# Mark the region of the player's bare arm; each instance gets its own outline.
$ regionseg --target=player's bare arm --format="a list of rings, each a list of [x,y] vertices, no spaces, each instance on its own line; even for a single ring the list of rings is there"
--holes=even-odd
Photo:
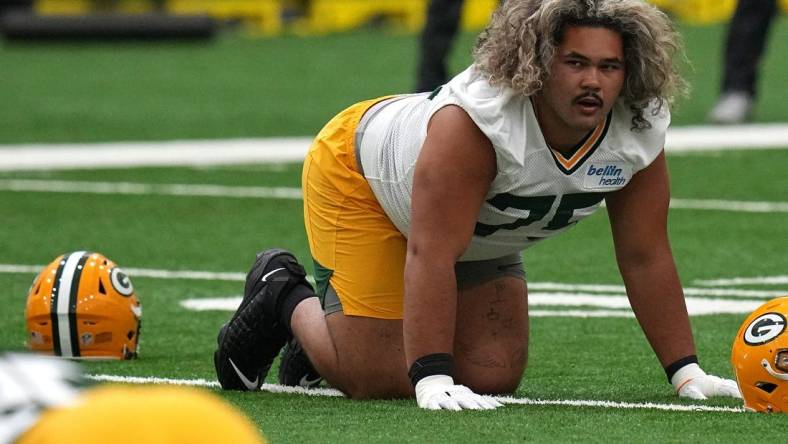
[[[412,208],[412,225],[409,235],[405,271],[405,284],[403,334],[407,365],[410,369],[418,359],[431,355],[450,355],[453,349],[457,304],[457,289],[454,265],[470,243],[479,209],[495,174],[495,156],[490,142],[462,109],[456,106],[447,106],[436,113],[430,122],[426,140],[415,167]]]
[[[670,247],[667,230],[667,217],[670,199],[668,175],[664,151],[648,167],[637,173],[626,187],[608,196],[606,201],[614,239],[617,262],[626,287],[631,306],[649,342],[678,394],[683,397],[705,399],[710,396],[726,396],[741,397],[734,381],[722,379],[705,373],[698,364],[691,328],[680,281]]]
[[[457,292],[453,266],[470,242],[479,209],[495,173],[495,156],[489,140],[482,134],[463,110],[455,106],[449,106],[436,113],[430,124],[427,137],[416,166],[413,189],[412,226],[409,235],[405,274],[405,301],[404,334],[406,357],[409,366],[419,357],[434,353],[451,353],[453,345],[454,322]]]
[[[625,284],[632,308],[648,339],[663,367],[689,355],[696,355],[682,289],[671,252],[667,231],[667,215],[669,203],[669,185],[664,152],[648,167],[636,174],[628,185],[621,190],[608,196],[606,200],[614,238],[617,261]]]

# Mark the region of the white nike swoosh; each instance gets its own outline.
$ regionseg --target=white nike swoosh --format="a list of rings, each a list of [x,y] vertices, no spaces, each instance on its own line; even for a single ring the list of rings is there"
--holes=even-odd
[[[308,375],[303,375],[299,382],[299,386],[304,387],[309,387],[316,383],[320,382],[323,378],[320,376],[318,376],[314,379],[308,379]]]
[[[273,270],[265,274],[261,279],[262,282],[266,282],[268,277],[272,274],[278,271],[284,270],[286,268],[282,267]]]
[[[248,380],[242,372],[238,368],[234,363],[230,357],[228,359],[231,365],[247,389],[251,390],[255,390],[258,388],[259,376],[253,381]]]

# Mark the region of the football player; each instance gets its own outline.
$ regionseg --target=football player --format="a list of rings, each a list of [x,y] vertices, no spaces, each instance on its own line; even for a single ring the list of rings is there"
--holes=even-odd
[[[683,397],[741,396],[734,382],[706,374],[699,365],[682,290],[667,237],[668,174],[663,150],[671,100],[685,88],[672,62],[680,46],[670,20],[656,8],[641,0],[509,0],[499,7],[476,45],[473,64],[435,92],[379,98],[355,104],[334,117],[318,134],[305,160],[303,171],[304,216],[311,252],[315,262],[316,292],[306,283],[304,270],[289,252],[273,249],[260,254],[248,274],[243,302],[219,334],[215,363],[219,381],[225,389],[257,390],[275,357],[287,341],[283,382],[314,381],[308,363],[331,384],[356,399],[415,396],[418,406],[428,409],[491,409],[501,405],[487,394],[510,394],[518,388],[527,360],[528,335],[527,288],[520,251],[565,231],[606,203],[618,262],[632,309],[676,393]],[[563,267],[557,254],[554,267]]]

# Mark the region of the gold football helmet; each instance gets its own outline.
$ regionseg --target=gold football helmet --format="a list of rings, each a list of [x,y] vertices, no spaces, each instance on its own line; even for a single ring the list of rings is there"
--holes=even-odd
[[[238,409],[215,394],[194,388],[174,386],[158,386],[132,387],[116,385],[105,385],[85,391],[72,406],[60,408],[55,407],[45,411],[35,424],[18,438],[17,444],[96,444],[181,443],[197,444],[204,443],[261,444],[267,442],[251,421]],[[134,412],[133,421],[129,422],[129,412]]]
[[[31,350],[72,358],[92,358],[131,359],[137,356],[142,309],[130,279],[116,264],[101,254],[93,252],[78,251],[61,255],[44,268],[35,279],[29,291],[25,313],[28,336],[28,345]]]
[[[731,358],[739,387],[744,399],[746,409],[761,412],[788,412],[788,332],[786,332],[786,318],[788,318],[788,296],[774,299],[762,305],[746,318],[740,328],[733,345]]]

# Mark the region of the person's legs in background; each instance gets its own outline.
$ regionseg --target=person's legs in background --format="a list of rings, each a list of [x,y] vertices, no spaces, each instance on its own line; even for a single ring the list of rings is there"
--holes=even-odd
[[[432,91],[447,81],[449,76],[446,65],[446,61],[459,27],[463,0],[431,0],[428,9],[426,22],[420,38],[420,42],[416,92]]]
[[[769,29],[777,10],[776,0],[741,0],[738,4],[729,27],[726,43],[722,88],[719,99],[709,115],[709,120],[714,123],[725,124],[735,124],[744,122],[750,119],[757,91],[758,66],[765,48]]]

